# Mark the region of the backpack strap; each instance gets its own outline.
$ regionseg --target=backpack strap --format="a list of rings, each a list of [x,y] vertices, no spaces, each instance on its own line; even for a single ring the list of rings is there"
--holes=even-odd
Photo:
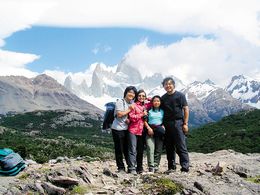
[[[120,99],[122,100],[124,109],[126,108],[126,103],[124,98]],[[114,117],[117,118],[116,108],[114,111]],[[119,101],[119,99],[115,100],[118,101]]]
[[[124,108],[125,110],[125,105],[126,107],[125,103],[126,105],[125,101],[125,100],[126,99],[122,98]]]

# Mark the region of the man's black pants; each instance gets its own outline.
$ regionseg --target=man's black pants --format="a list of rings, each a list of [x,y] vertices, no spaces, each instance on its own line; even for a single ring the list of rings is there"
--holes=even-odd
[[[182,129],[183,124],[183,120],[181,118],[180,120],[176,120],[167,122],[164,123],[166,129],[165,136],[165,143],[167,156],[168,164],[168,169],[174,169],[176,168],[175,161],[175,150],[178,155],[180,159],[180,163],[181,167],[185,169],[189,169],[189,157],[187,148],[186,143],[186,137]]]

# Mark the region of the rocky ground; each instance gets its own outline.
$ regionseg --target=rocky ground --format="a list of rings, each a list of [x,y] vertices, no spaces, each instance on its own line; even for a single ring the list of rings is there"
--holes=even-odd
[[[177,171],[166,175],[167,165],[166,156],[162,157],[160,172],[152,174],[145,171],[143,174],[133,175],[125,173],[117,173],[115,163],[115,161],[99,161],[97,160],[89,162],[92,159],[86,158],[71,159],[60,157],[45,164],[37,164],[31,162],[25,170],[15,177],[0,177],[0,194],[81,194],[114,194],[118,195],[123,194],[218,194],[260,194],[260,154],[243,154],[228,150],[222,150],[210,154],[190,153],[191,164],[190,173],[184,173],[180,172],[180,166],[177,166]]]

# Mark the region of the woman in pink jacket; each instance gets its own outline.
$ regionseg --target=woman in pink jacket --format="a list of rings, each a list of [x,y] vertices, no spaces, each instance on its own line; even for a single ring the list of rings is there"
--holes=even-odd
[[[133,106],[133,108],[130,112],[128,116],[130,123],[128,127],[129,132],[128,137],[128,151],[129,163],[128,172],[132,174],[142,173],[143,169],[142,163],[143,155],[144,140],[142,134],[143,134],[144,122],[144,118],[147,117],[147,114],[145,102],[146,98],[146,94],[143,90],[139,90],[137,93],[137,97]]]

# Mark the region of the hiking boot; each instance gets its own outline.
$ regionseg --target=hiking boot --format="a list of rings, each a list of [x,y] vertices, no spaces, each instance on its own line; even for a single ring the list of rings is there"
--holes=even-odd
[[[142,174],[143,172],[143,168],[137,168],[136,171],[138,174]]]
[[[167,174],[170,174],[176,172],[176,167],[174,168],[169,169],[163,173]]]
[[[148,172],[148,173],[152,174],[150,173],[154,173],[154,168],[153,167],[149,167]]]
[[[181,172],[189,172],[189,168],[186,168],[182,167],[181,170]]]
[[[170,165],[172,166],[168,166],[168,170],[176,170],[176,165]]]
[[[143,172],[143,170],[139,170],[138,169],[137,174],[142,174]]]
[[[154,173],[159,173],[159,168],[157,167],[154,168]]]
[[[130,169],[129,174],[136,175],[137,175],[137,174],[136,170],[131,170]]]
[[[117,173],[126,173],[125,169],[118,169]]]

